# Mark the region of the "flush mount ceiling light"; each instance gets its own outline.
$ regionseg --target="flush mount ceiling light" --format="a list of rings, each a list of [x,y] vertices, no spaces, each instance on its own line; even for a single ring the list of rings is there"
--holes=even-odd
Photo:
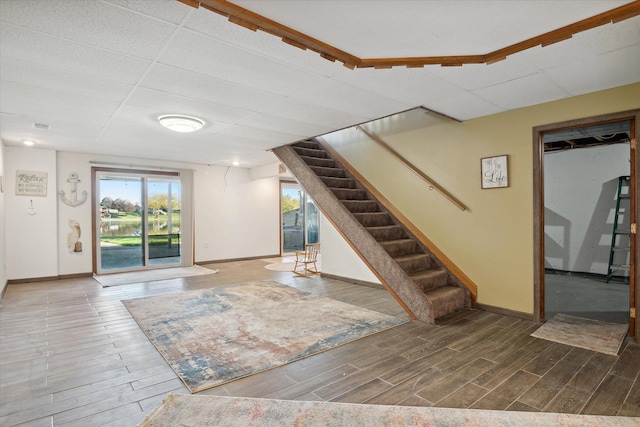
[[[24,140],[23,143],[24,145],[31,146],[35,145],[35,141],[31,140]]]
[[[185,133],[192,132],[196,131],[200,129],[204,126],[205,122],[199,118],[182,115],[170,114],[172,115],[163,115],[158,118],[159,123],[163,126],[173,131]]]

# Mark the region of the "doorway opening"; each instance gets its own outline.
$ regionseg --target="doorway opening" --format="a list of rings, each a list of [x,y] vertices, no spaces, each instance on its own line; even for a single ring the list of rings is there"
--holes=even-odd
[[[94,221],[94,273],[101,274],[176,266],[191,266],[190,250],[186,250],[191,244],[190,233],[182,233],[191,228],[189,215],[184,215],[183,202],[183,184],[179,172],[162,172],[122,170],[118,169],[94,168],[93,173],[95,198],[93,203]]]
[[[636,151],[638,111],[634,111],[534,128],[534,199],[535,321],[544,321],[560,313],[616,323],[629,323],[631,336],[636,336],[637,322],[635,314],[637,310],[637,236],[631,232],[637,222],[637,167]]]
[[[306,193],[299,184],[292,182],[281,182],[281,210],[282,214],[281,219],[281,254],[283,255],[292,253],[298,251],[304,250],[305,244],[319,243],[319,212],[315,203]]]

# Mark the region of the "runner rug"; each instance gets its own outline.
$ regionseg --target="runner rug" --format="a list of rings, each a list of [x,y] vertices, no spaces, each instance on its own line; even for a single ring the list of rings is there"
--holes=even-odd
[[[218,271],[196,265],[189,267],[164,268],[142,271],[131,272],[100,275],[94,275],[94,279],[98,281],[103,287],[137,283],[144,283],[154,281],[166,280],[178,278],[212,274],[218,273]]]
[[[611,355],[617,355],[622,345],[627,334],[628,325],[605,322],[562,314],[557,314],[534,332],[531,336],[576,347],[582,348]]]
[[[192,393],[200,391],[243,377],[286,364],[406,322],[401,319],[302,291],[270,281],[264,281],[122,301],[150,340]]]
[[[286,427],[315,427],[338,426],[363,427],[438,426],[475,427],[480,426],[503,427],[525,426],[530,427],[561,427],[570,426],[629,427],[638,425],[638,419],[629,417],[581,415],[553,413],[497,411],[423,407],[374,405],[324,402],[296,401],[210,396],[195,396],[170,394],[163,403],[151,412],[138,426],[143,427],[203,427],[214,426],[237,427],[269,426]]]

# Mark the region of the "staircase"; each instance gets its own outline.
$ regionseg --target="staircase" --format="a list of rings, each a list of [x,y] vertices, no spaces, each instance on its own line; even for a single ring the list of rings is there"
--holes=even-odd
[[[394,297],[413,318],[433,324],[436,319],[471,306],[471,294],[452,273],[446,270],[438,260],[359,183],[330,154],[322,145],[315,141],[304,141],[291,145],[279,147],[273,151],[289,169],[323,212]]]

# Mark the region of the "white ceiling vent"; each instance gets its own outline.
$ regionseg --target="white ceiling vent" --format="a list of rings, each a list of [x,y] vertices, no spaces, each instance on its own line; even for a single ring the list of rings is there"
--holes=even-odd
[[[51,126],[51,125],[39,123],[33,123],[33,127],[36,129],[43,130],[50,130]]]

